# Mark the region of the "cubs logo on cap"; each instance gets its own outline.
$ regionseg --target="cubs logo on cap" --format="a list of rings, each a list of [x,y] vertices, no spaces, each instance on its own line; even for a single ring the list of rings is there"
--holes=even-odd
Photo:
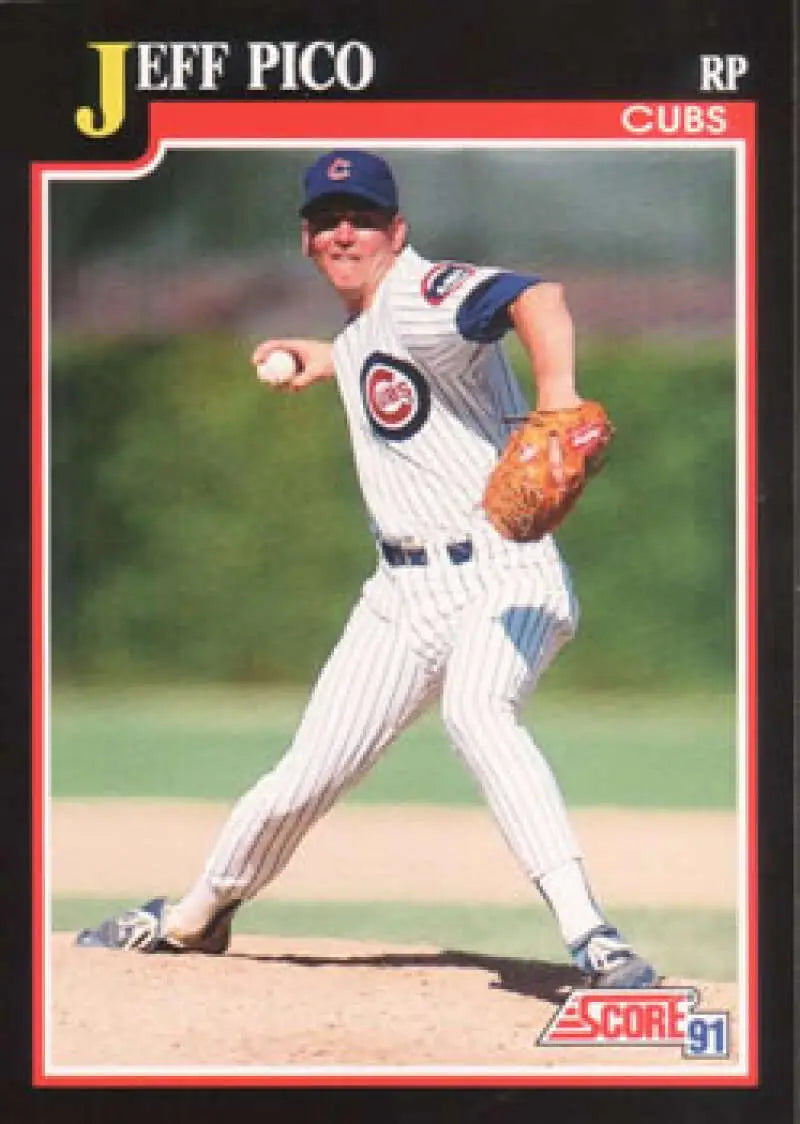
[[[356,149],[343,149],[328,152],[319,157],[306,171],[304,177],[304,200],[299,214],[306,216],[318,202],[324,201],[327,196],[351,196],[392,213],[398,210],[398,192],[392,171],[387,162],[375,154]]]
[[[342,157],[335,157],[328,166],[327,173],[328,177],[332,180],[341,181],[350,177],[352,165],[350,161]]]

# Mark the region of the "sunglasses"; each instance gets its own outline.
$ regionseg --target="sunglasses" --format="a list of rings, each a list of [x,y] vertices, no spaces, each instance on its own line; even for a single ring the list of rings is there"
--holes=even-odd
[[[367,229],[386,230],[391,223],[393,215],[384,210],[378,208],[327,207],[314,210],[307,217],[310,228],[315,231],[333,230],[341,221],[348,221],[355,229]]]

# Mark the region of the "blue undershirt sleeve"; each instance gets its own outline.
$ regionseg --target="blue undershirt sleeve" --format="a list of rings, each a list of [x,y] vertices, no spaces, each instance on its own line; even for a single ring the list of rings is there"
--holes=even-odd
[[[484,343],[498,341],[511,326],[507,308],[521,292],[543,280],[537,275],[525,275],[509,272],[502,272],[491,277],[477,286],[462,302],[456,314],[456,325],[461,336],[467,340]]]

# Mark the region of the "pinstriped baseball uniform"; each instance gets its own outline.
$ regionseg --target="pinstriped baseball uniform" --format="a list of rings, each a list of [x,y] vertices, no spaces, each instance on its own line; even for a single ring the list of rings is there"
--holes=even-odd
[[[532,738],[517,719],[520,702],[577,625],[577,609],[567,570],[552,539],[522,545],[502,540],[485,518],[479,505],[486,478],[509,434],[509,416],[525,413],[525,401],[497,342],[508,324],[500,314],[505,300],[537,280],[457,263],[431,263],[406,246],[382,281],[371,306],[350,321],[335,341],[333,355],[360,483],[376,540],[377,565],[315,685],[295,737],[280,763],[237,802],[207,861],[205,876],[220,902],[250,898],[279,873],[313,823],[370,768],[384,748],[437,696],[451,743],[476,780],[507,843],[532,881],[580,855],[556,780]]]
[[[575,966],[596,986],[643,988],[658,982],[658,974],[606,920],[592,897],[556,780],[542,754],[518,719],[519,704],[577,625],[577,609],[567,572],[552,538],[522,545],[504,540],[490,526],[480,506],[487,478],[508,438],[511,421],[527,406],[498,344],[513,319],[532,361],[540,400],[543,383],[567,399],[573,382],[571,320],[552,303],[553,287],[538,300],[516,299],[540,278],[460,263],[427,261],[407,246],[394,175],[384,160],[363,150],[339,149],[319,156],[304,175],[303,247],[352,313],[332,349],[322,341],[292,341],[301,365],[291,384],[294,390],[335,373],[345,410],[358,474],[376,542],[377,564],[313,690],[296,734],[281,761],[236,803],[197,881],[175,905],[160,897],[78,933],[78,946],[222,953],[228,948],[233,912],[280,873],[309,829],[431,700],[438,697],[446,730],[458,755],[476,780],[511,850],[552,910]],[[254,362],[283,344],[272,340],[256,348]],[[555,331],[541,352],[535,331]]]

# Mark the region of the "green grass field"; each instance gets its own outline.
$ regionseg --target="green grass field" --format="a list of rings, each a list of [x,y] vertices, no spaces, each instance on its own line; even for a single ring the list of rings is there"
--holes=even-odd
[[[104,691],[54,690],[51,709],[51,773],[53,797],[72,798],[114,796],[233,800],[276,761],[290,740],[306,698],[305,692],[196,687],[183,689]],[[540,690],[524,712],[525,723],[549,758],[571,806],[617,805],[647,807],[733,808],[735,799],[735,701],[730,694],[643,696],[549,693]],[[354,802],[464,804],[481,802],[475,785],[450,748],[437,713],[426,714],[391,747],[363,783],[346,797]]]
[[[54,798],[136,798],[232,800],[275,762],[291,738],[305,700],[305,692],[220,688],[54,691],[51,712],[51,779]],[[552,762],[570,806],[612,805],[668,808],[733,808],[735,795],[735,702],[724,693],[689,696],[593,696],[539,691],[524,713],[525,722]],[[237,931],[291,937],[318,936],[432,945],[470,955],[564,960],[564,951],[551,915],[535,901],[529,908],[463,903],[270,901],[266,896],[245,906],[237,920]],[[614,911],[622,930],[670,976],[730,981],[736,977],[736,920],[733,912],[672,909],[630,909]],[[479,803],[480,795],[448,745],[438,715],[432,711],[405,733],[347,799],[355,802],[457,804]],[[53,900],[54,928],[74,930],[136,903],[129,900],[64,896]]]
[[[479,904],[451,904],[392,902],[289,902],[257,900],[244,907],[236,918],[235,932],[292,938],[324,937],[355,941],[380,941],[412,945],[427,944],[467,954],[567,962],[567,956],[550,913],[542,907],[502,907]],[[626,936],[668,976],[729,982],[737,977],[735,914],[725,911],[617,909],[614,916]],[[61,898],[53,903],[53,927],[57,930],[76,930],[135,904],[128,899]]]

